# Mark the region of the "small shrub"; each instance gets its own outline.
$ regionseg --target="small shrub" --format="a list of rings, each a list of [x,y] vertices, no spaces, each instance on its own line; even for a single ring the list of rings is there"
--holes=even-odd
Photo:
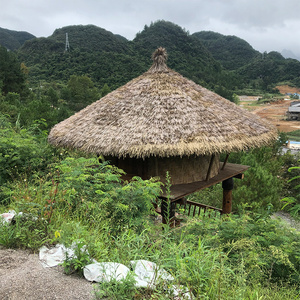
[[[125,278],[121,280],[113,279],[108,282],[103,282],[98,284],[96,288],[94,290],[95,298],[101,300],[99,299],[118,300],[122,300],[143,299],[138,297],[137,288],[136,290],[135,284],[135,280],[132,274],[129,273]]]
[[[300,244],[299,234],[286,228],[278,221],[254,213],[237,216],[226,217],[219,220],[215,220],[202,222],[196,222],[189,224],[186,235],[196,234],[201,235],[205,240],[207,245],[215,249],[220,247],[227,257],[227,261],[233,266],[240,266],[242,263],[245,267],[247,280],[261,280],[275,282],[291,282],[297,285],[300,281],[300,258],[299,254]]]
[[[54,178],[60,181],[59,188],[62,194],[57,206],[66,207],[73,213],[77,214],[92,225],[96,220],[104,223],[109,221],[109,226],[113,235],[121,231],[126,227],[142,227],[143,222],[153,209],[153,204],[160,191],[160,183],[153,179],[147,180],[143,180],[139,177],[135,177],[129,182],[122,182],[121,177],[122,171],[107,163],[99,163],[98,158],[91,158],[87,159],[82,157],[77,159],[69,158],[55,166],[59,173],[59,177]]]
[[[39,123],[33,124],[31,128],[27,129],[21,128],[13,128],[11,124],[9,123],[8,118],[0,114],[0,166],[1,170],[0,177],[0,183],[2,187],[0,190],[0,203],[8,203],[8,198],[2,191],[3,187],[9,182],[19,179],[21,177],[29,179],[33,175],[39,173],[44,175],[46,169],[49,162],[53,160],[55,151],[47,142],[47,136],[46,132],[39,130]]]
[[[27,248],[35,250],[39,248],[49,240],[47,226],[48,226],[47,222],[43,219],[31,214],[23,214],[15,216],[10,224],[0,224],[0,244],[8,248]]]
[[[299,194],[300,186],[299,182],[300,176],[300,175],[298,175],[300,171],[300,167],[296,166],[295,167],[291,167],[287,170],[290,172],[297,172],[293,174],[295,175],[288,181],[296,184],[292,187],[296,192],[294,194],[294,198],[293,196],[285,197],[280,201],[285,202],[285,203],[282,208],[283,209],[288,206],[288,211],[290,212],[293,217],[299,219],[300,217],[300,192]]]
[[[80,274],[78,275],[83,276],[83,269],[84,267],[92,262],[88,252],[87,247],[84,241],[78,241],[72,244],[72,250],[74,250],[74,255],[70,255],[67,251],[66,256],[66,258],[62,264],[65,274],[69,275],[75,273]]]

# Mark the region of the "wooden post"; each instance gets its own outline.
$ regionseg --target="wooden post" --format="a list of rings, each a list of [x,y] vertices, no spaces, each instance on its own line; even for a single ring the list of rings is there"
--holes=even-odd
[[[234,184],[233,182],[233,178],[228,178],[230,179],[227,179],[222,182],[223,194],[223,199],[222,214],[228,214],[232,212],[232,192]]]

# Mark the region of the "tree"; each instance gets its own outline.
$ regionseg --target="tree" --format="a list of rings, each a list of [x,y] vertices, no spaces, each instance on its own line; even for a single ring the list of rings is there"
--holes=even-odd
[[[58,100],[59,98],[57,92],[51,87],[50,87],[47,92],[47,99],[52,105],[56,106],[58,104]]]
[[[70,99],[65,99],[69,102],[69,106],[73,111],[78,111],[82,109],[93,102],[99,99],[99,93],[92,80],[87,76],[77,76],[73,75],[69,78],[71,79],[68,81],[67,89],[69,90],[70,94],[69,93]]]
[[[111,92],[111,91],[108,85],[105,83],[101,90],[100,89],[101,97],[103,97],[109,93]]]
[[[0,86],[4,95],[10,92],[20,93],[25,93],[26,89],[25,88],[25,74],[21,70],[21,66],[16,57],[14,53],[7,51],[5,47],[0,46],[0,82],[1,82]]]

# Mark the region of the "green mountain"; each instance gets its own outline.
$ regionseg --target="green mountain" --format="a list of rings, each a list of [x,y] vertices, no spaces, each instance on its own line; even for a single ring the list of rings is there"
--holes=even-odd
[[[70,49],[79,49],[83,51],[100,51],[126,53],[128,49],[127,39],[120,36],[112,33],[106,30],[93,25],[78,25],[76,26],[69,26],[58,29],[56,29],[50,38],[51,40],[65,44],[66,38],[66,34],[68,34]]]
[[[157,21],[149,26],[145,26],[143,31],[137,34],[135,38],[132,42],[134,51],[140,55],[143,60],[149,64],[151,63],[150,59],[151,55],[155,49],[161,46],[167,49],[168,57],[169,55],[168,66],[182,74],[184,76],[193,80],[198,83],[207,84],[210,82],[218,82],[218,73],[222,72],[220,63],[218,63],[207,49],[200,41],[187,33],[187,32],[177,25],[166,21]]]
[[[68,26],[55,30],[51,36],[46,38],[37,38],[26,41],[18,51],[18,57],[29,69],[29,79],[32,84],[42,81],[50,82],[52,81],[67,82],[71,75],[88,75],[101,89],[106,83],[112,89],[119,87],[148,69],[151,65],[151,55],[156,48],[161,46],[166,48],[169,55],[168,66],[179,72],[184,76],[217,92],[223,96],[229,98],[233,91],[249,88],[271,90],[279,82],[288,81],[300,87],[300,62],[292,59],[286,59],[277,52],[266,53],[262,54],[252,48],[246,41],[234,36],[225,36],[218,33],[204,31],[195,33],[191,35],[179,26],[173,23],[165,21],[158,21],[146,26],[131,42],[125,38],[93,25]],[[68,34],[69,46],[68,51],[65,51],[66,41],[66,34]]]
[[[28,41],[19,49],[18,53],[20,60],[25,62],[26,66],[30,68],[30,79],[33,81],[43,80],[48,81],[67,81],[71,75],[87,75],[101,86],[107,83],[113,88],[125,83],[134,77],[141,69],[140,64],[132,53],[130,43],[124,38],[98,27],[92,25],[80,26],[69,26],[58,29],[48,38],[39,38]],[[66,41],[66,34],[68,34],[69,46],[68,51],[65,51]]]
[[[279,53],[274,51],[267,53],[261,53],[257,51],[248,43],[246,41],[234,36],[226,36],[215,32],[207,31],[200,31],[191,35],[199,39],[207,48],[215,59],[222,64],[224,68],[233,72],[239,77],[239,88],[248,86],[252,88],[271,91],[278,82],[289,82],[297,86],[300,86],[300,61],[293,59],[286,59]]]
[[[69,79],[71,75],[87,75],[101,87],[106,83],[113,89],[127,82],[147,70],[151,65],[151,55],[156,48],[160,46],[165,47],[169,55],[168,65],[190,79],[212,88],[216,85],[226,86],[229,76],[223,71],[220,63],[216,61],[207,49],[198,39],[190,35],[179,26],[170,22],[158,21],[144,28],[142,32],[138,33],[133,41],[129,41],[123,37],[92,25],[84,26],[70,26],[55,30],[49,38],[39,38],[28,41],[18,50],[19,59],[24,62],[30,71],[30,81],[37,82],[41,80],[50,81],[58,80],[65,81]],[[67,33],[70,49],[65,52],[66,38]]]
[[[267,87],[279,82],[290,82],[297,86],[300,86],[300,61],[293,59],[286,59],[278,52],[273,51],[268,53],[264,53],[254,59],[248,64],[236,70],[236,72],[240,77],[244,78],[244,82],[252,82],[252,83],[256,89],[259,85],[263,89],[267,89]]]
[[[231,70],[235,70],[247,64],[252,60],[257,57],[261,55],[259,51],[254,50],[252,46],[244,40],[239,38],[235,36],[226,36],[219,33],[214,32],[210,31],[202,31],[191,35],[199,39],[207,48],[215,59],[221,63],[225,68]]]
[[[15,31],[2,28],[0,28],[0,45],[10,50],[15,50],[19,48],[23,45],[25,41],[35,38],[35,36],[27,32],[19,31]]]

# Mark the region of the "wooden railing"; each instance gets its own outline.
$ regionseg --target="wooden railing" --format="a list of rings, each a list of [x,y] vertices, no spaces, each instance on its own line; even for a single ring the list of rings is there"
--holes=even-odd
[[[180,215],[190,216],[194,217],[196,216],[207,217],[216,216],[220,214],[222,214],[222,209],[207,205],[191,201],[184,198],[183,198],[178,201],[175,202],[175,211]]]

